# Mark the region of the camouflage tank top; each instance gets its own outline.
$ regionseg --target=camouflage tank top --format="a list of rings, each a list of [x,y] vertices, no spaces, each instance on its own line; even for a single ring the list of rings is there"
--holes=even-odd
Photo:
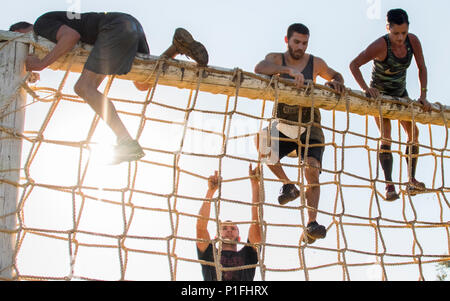
[[[289,121],[298,122],[299,120],[300,108],[302,112],[301,123],[307,123],[311,121],[311,107],[303,107],[296,105],[292,106],[282,103],[278,103],[277,116],[280,119],[288,120]],[[314,56],[310,54],[310,58],[305,68],[302,72],[304,76],[305,80],[314,80]],[[311,129],[311,134],[310,139],[320,141],[323,143],[324,137],[323,131],[321,128],[312,126]],[[321,114],[319,109],[314,109],[314,122],[321,124]],[[287,74],[281,74],[280,78],[293,79],[292,77]],[[282,65],[287,67],[286,60],[284,54],[282,56]]]
[[[411,64],[413,56],[413,50],[408,36],[405,42],[405,45],[407,49],[407,55],[403,58],[399,58],[395,56],[392,50],[391,43],[388,35],[385,35],[384,38],[387,44],[387,54],[386,59],[382,62],[374,59],[374,66],[372,74],[372,78],[371,87],[379,90],[383,94],[395,97],[404,97],[408,96],[406,85],[407,70]]]

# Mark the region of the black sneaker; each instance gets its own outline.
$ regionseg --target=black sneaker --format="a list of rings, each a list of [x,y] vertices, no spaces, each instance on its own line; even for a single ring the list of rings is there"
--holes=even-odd
[[[312,244],[318,239],[322,239],[326,238],[327,233],[327,229],[324,226],[320,225],[316,222],[312,222],[307,226],[306,230],[303,234],[303,241],[308,244]]]
[[[120,144],[115,147],[115,151],[114,158],[111,164],[113,165],[117,165],[124,162],[130,162],[137,161],[144,157],[146,155],[145,154],[142,148],[137,141],[133,140],[130,140],[130,141],[123,143]]]
[[[197,41],[195,41],[191,34],[187,30],[182,28],[178,28],[175,32],[173,39],[173,44],[176,48],[179,53],[187,56],[196,61],[199,66],[204,67],[208,65],[209,57],[208,53],[204,45]]]
[[[290,202],[295,200],[296,199],[300,196],[300,192],[296,187],[295,185],[291,184],[285,184],[287,185],[283,185],[280,196],[279,196],[278,200],[280,205],[285,205]]]

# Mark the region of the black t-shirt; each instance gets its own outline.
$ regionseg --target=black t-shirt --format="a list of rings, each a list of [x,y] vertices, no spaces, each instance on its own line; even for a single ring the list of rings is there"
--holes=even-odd
[[[222,251],[221,260],[222,267],[239,267],[258,264],[258,259],[256,250],[253,247],[247,246],[237,252],[233,251]],[[223,272],[222,277],[222,281],[253,281],[255,274],[255,268],[251,268],[249,269]],[[208,265],[202,265],[202,273],[205,281],[217,281],[216,267]],[[213,246],[211,243],[203,254],[197,247],[198,256],[200,260],[211,262],[214,262]]]
[[[61,26],[65,25],[73,29],[79,33],[81,37],[81,42],[88,44],[93,45],[97,39],[99,32],[100,23],[109,15],[105,13],[85,13],[76,15],[70,12],[62,11],[58,11],[56,12],[50,12],[43,15],[37,19],[34,25],[34,30],[36,34],[45,38],[55,43],[57,42],[56,37],[57,33]]]

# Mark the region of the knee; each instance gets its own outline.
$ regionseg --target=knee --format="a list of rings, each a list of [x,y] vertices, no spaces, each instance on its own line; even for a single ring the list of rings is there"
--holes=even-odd
[[[305,173],[306,181],[307,179],[308,184],[319,184],[319,176],[320,174],[318,170],[314,168],[308,168]]]
[[[418,143],[419,141],[419,136],[420,132],[418,128],[416,127],[414,127],[408,134],[408,142],[411,143]]]
[[[79,97],[84,98],[84,97],[86,94],[86,85],[82,82],[84,81],[78,80],[75,85],[74,87],[74,91]]]
[[[86,99],[92,90],[96,90],[96,89],[92,84],[87,81],[80,78],[77,82],[74,87],[74,92],[80,97],[84,99]]]

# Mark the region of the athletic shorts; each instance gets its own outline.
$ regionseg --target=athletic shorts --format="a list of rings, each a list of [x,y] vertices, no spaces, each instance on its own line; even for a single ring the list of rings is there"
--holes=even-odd
[[[121,75],[129,73],[137,53],[149,54],[150,52],[144,31],[141,25],[135,18],[130,15],[119,13],[112,13],[107,15],[99,24],[99,33],[97,39],[85,65],[86,69],[98,74],[109,75]]]
[[[277,128],[277,123],[273,123],[271,130],[271,135],[272,139],[271,144],[271,152],[276,154],[279,160],[280,160],[287,156],[296,150],[297,156],[300,147],[301,159],[304,160],[305,158],[305,154],[306,146],[299,147],[297,142],[291,141],[277,140],[280,139],[292,139],[281,133]],[[322,165],[324,150],[325,152],[325,146],[312,146],[315,145],[322,145],[323,141],[315,140],[317,139],[310,139],[309,142],[308,153],[308,157],[314,158]],[[300,136],[301,145],[306,145],[307,131]],[[269,130],[266,127],[265,131]]]

